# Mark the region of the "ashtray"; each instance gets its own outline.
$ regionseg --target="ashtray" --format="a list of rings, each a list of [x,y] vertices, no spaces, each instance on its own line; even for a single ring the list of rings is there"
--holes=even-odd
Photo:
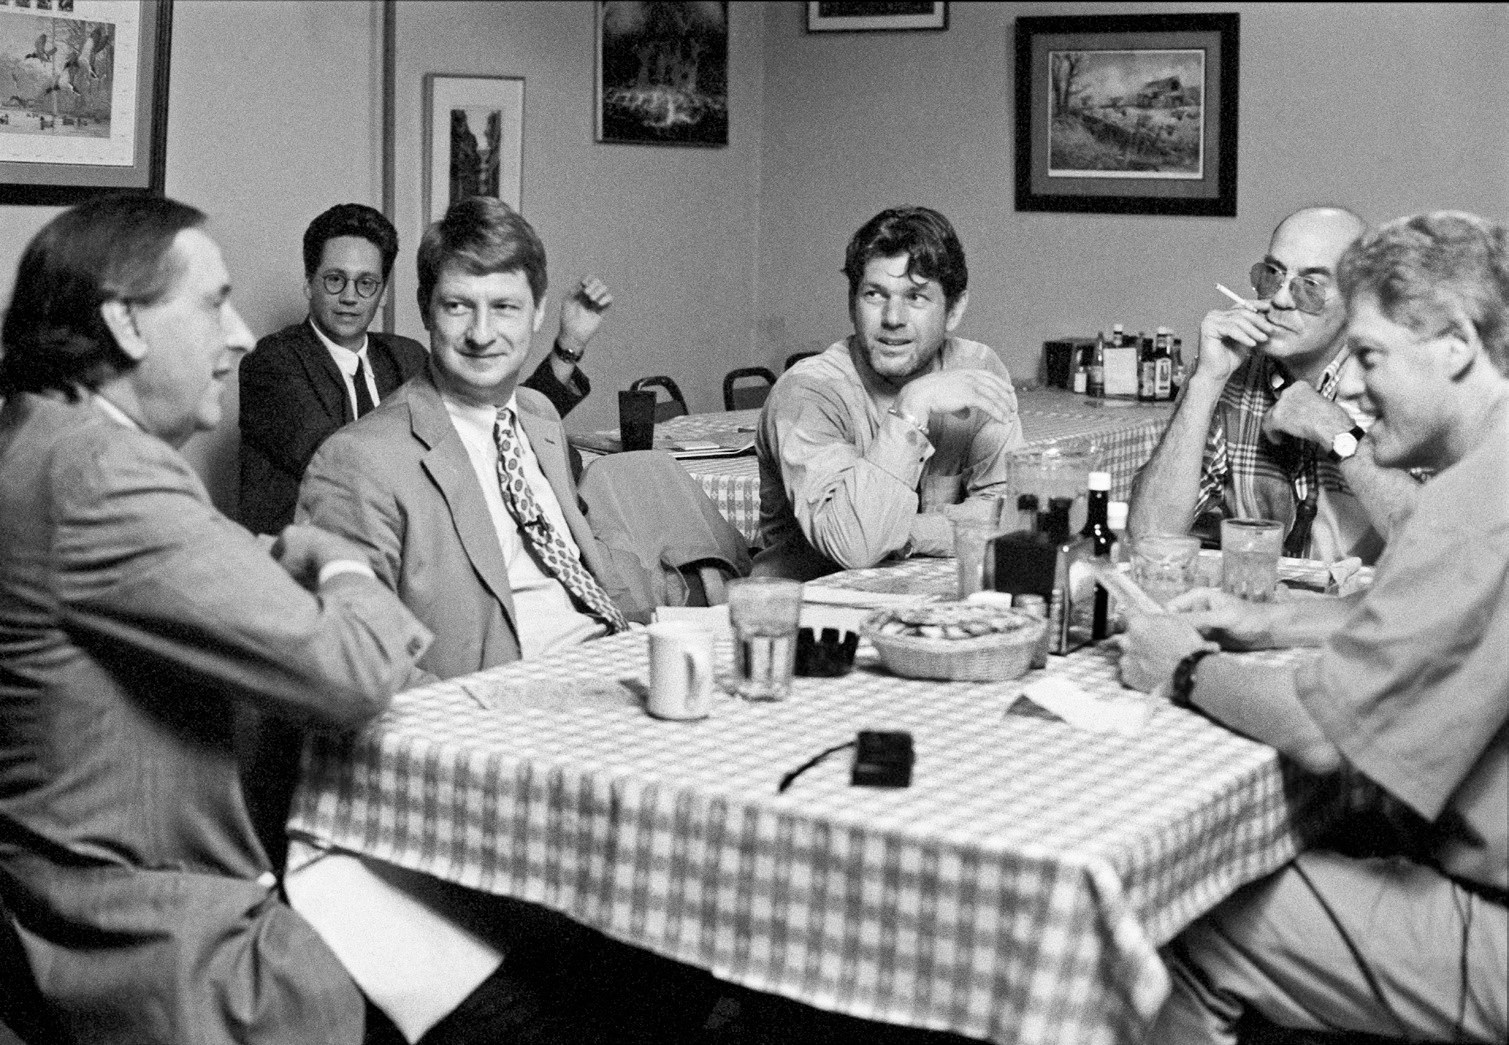
[[[860,635],[852,632],[841,632],[835,628],[823,628],[819,636],[810,626],[798,629],[795,659],[795,674],[806,677],[839,677],[847,674],[853,667]]]

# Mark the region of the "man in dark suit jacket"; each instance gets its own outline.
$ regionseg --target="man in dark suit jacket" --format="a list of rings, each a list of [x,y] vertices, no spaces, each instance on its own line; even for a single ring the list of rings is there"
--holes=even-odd
[[[240,365],[240,519],[257,533],[277,533],[292,521],[299,485],[311,456],[331,433],[381,401],[425,367],[426,352],[417,340],[368,330],[383,299],[398,247],[397,231],[378,210],[359,204],[340,204],[319,215],[304,233],[303,249],[309,317],[261,339]],[[545,394],[563,416],[590,392],[590,383],[577,365],[613,298],[602,281],[587,276],[562,305],[560,333],[550,354],[524,384]]]
[[[275,542],[260,540],[217,512],[178,447],[219,420],[223,383],[253,339],[231,303],[225,265],[197,210],[157,196],[106,197],[63,212],[40,231],[24,253],[0,338],[0,491],[0,892],[39,987],[72,1042],[359,1044],[363,1039],[363,999],[327,945],[278,896],[272,863],[257,836],[240,781],[242,724],[269,710],[307,727],[354,728],[377,714],[406,682],[430,635],[374,576],[358,548],[313,527],[291,527]]]

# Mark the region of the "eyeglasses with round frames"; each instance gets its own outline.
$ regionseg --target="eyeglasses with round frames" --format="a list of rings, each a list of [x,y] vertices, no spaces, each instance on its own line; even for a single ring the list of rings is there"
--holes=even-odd
[[[321,275],[321,281],[326,291],[332,295],[338,295],[344,292],[348,283],[354,283],[357,294],[362,298],[371,298],[383,287],[383,281],[370,275],[361,275],[353,280],[342,272],[331,271]]]
[[[1250,270],[1250,280],[1259,297],[1265,300],[1275,297],[1287,284],[1297,309],[1309,314],[1319,314],[1325,310],[1329,292],[1329,285],[1313,276],[1297,275],[1290,276],[1286,270],[1270,262],[1262,261],[1253,265]]]

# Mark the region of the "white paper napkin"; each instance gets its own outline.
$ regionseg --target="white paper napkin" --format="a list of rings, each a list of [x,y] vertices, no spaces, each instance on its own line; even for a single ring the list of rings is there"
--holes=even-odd
[[[1113,732],[1125,735],[1135,735],[1143,729],[1152,713],[1153,701],[1145,697],[1096,695],[1065,679],[1045,676],[1022,687],[1021,693],[1034,703],[1055,715],[1073,727],[1099,733]]]

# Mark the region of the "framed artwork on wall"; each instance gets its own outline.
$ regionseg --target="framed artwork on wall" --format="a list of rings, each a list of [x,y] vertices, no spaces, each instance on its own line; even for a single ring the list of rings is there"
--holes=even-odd
[[[461,76],[431,73],[424,76],[424,148],[422,212],[426,226],[441,219],[452,201],[477,195],[495,196],[517,211],[521,207],[524,94],[523,77]]]
[[[1016,210],[1221,216],[1236,216],[1239,14],[1022,17],[1016,20]]]
[[[897,0],[886,2],[830,2],[815,1],[807,3],[806,28],[808,33],[826,32],[898,31],[917,30],[946,30],[948,26],[948,2],[904,2]]]
[[[720,147],[728,145],[728,4],[676,2],[642,3],[598,0],[597,9],[596,72],[596,141],[604,143],[651,144]]]
[[[172,0],[31,0],[0,5],[0,136],[0,203],[35,205],[69,205],[99,194],[123,191],[162,193],[164,187]]]

